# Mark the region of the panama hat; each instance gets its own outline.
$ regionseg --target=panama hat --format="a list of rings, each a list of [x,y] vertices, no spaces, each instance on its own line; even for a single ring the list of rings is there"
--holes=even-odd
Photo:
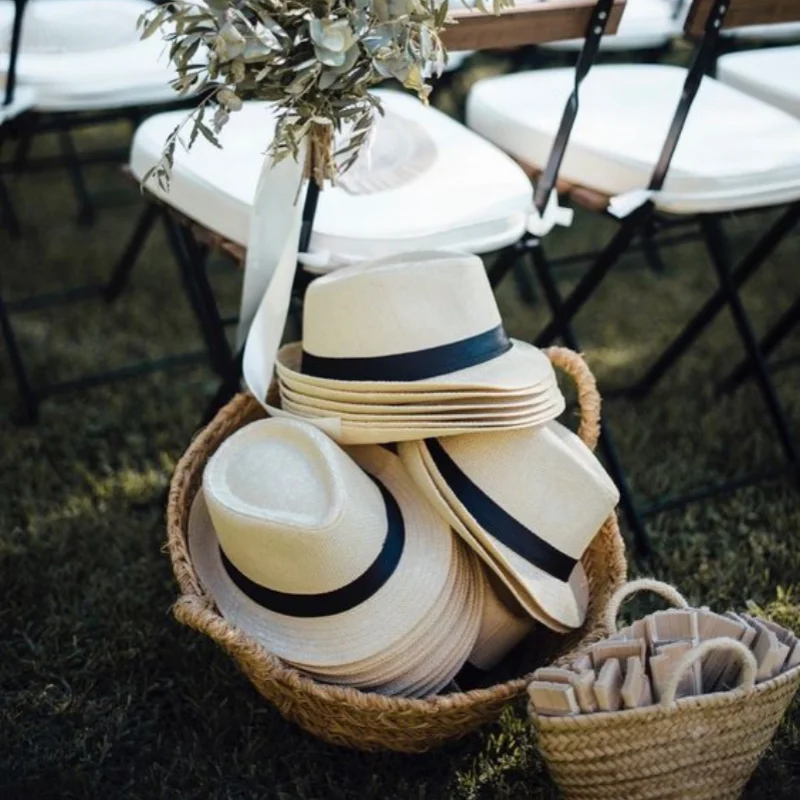
[[[551,364],[548,376],[535,387],[500,391],[488,388],[471,389],[433,390],[407,383],[401,387],[397,386],[366,390],[357,386],[334,388],[329,384],[321,384],[313,379],[309,379],[301,373],[303,352],[301,341],[283,345],[279,352],[275,367],[280,385],[305,396],[325,400],[337,400],[350,403],[367,404],[390,404],[411,406],[421,404],[475,404],[479,405],[496,403],[523,402],[539,399],[540,395],[558,389],[555,374]]]
[[[461,668],[472,650],[480,628],[485,591],[485,585],[474,557],[464,545],[455,539],[454,545],[459,552],[453,563],[452,576],[434,609],[422,624],[417,625],[408,635],[402,651],[390,650],[368,659],[325,668],[311,667],[293,662],[325,682],[414,697],[416,691],[425,691],[429,685],[445,685]]]
[[[325,388],[376,391],[465,391],[502,392],[534,389],[553,374],[548,358],[537,348],[507,337],[483,264],[479,257],[457,253],[423,252],[396,256],[339,269],[310,283],[304,303],[302,360],[299,372],[287,364],[285,348],[278,352],[278,373]]]
[[[535,623],[531,617],[527,615],[503,584],[492,573],[487,571],[486,576],[486,593],[478,636],[467,662],[479,669],[487,671],[492,669],[535,628]]]
[[[532,616],[554,629],[577,628],[584,622],[588,600],[588,585],[579,560],[619,500],[618,491],[600,463],[575,434],[556,422],[540,427],[478,435],[472,434],[400,445],[399,453],[414,479],[449,522],[479,554]]]
[[[468,526],[468,515],[456,506],[451,506],[433,476],[436,468],[431,463],[426,449],[415,442],[406,446],[400,445],[398,449],[404,464],[417,486],[452,528],[471,548],[508,589],[513,597],[530,617],[559,633],[568,633],[573,629],[556,621],[544,612],[528,589],[513,572],[507,570],[472,532]],[[570,579],[577,597],[587,594],[585,573],[579,563]]]
[[[189,521],[189,546],[200,580],[224,616],[271,652],[288,661],[323,668],[365,660],[394,649],[397,653],[414,646],[413,634],[441,602],[443,588],[452,575],[460,552],[447,525],[422,497],[393,453],[380,447],[360,448],[351,457],[316,428],[298,421],[271,419],[250,423],[229,437],[209,460]],[[432,673],[439,667],[434,658],[429,666]]]

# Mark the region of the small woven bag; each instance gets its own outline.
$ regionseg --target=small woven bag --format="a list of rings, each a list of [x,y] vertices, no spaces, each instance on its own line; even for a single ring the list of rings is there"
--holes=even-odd
[[[739,797],[772,738],[800,683],[800,666],[755,685],[756,663],[752,652],[741,643],[729,638],[708,639],[685,655],[657,705],[627,710],[562,717],[541,716],[529,709],[539,748],[555,781],[565,798],[576,800],[685,800],[713,800]],[[739,686],[732,691],[674,699],[682,673],[714,649],[727,649],[741,666]],[[689,603],[671,586],[648,580],[630,582],[615,593],[606,607],[606,626],[612,634],[616,629],[616,616],[623,599],[640,590],[653,590],[678,607],[687,608]]]

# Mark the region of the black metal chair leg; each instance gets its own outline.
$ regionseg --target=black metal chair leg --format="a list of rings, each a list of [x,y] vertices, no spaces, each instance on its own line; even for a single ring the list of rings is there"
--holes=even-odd
[[[731,261],[728,242],[718,218],[714,216],[702,217],[701,224],[709,254],[716,270],[721,288],[731,312],[740,337],[743,341],[752,370],[760,389],[786,457],[791,464],[800,463],[800,456],[792,434],[784,411],[771,378],[757,339],[738,293],[738,287],[735,283],[730,266]]]
[[[500,285],[506,276],[514,267],[517,262],[525,252],[524,241],[518,242],[506,248],[498,254],[487,271],[491,287],[495,289]]]
[[[612,435],[606,425],[601,425],[600,447],[605,459],[608,470],[620,493],[620,504],[631,531],[637,558],[641,560],[648,558],[652,555],[652,547],[642,519],[639,513],[626,475],[618,456]],[[563,302],[540,242],[531,240],[529,252],[545,298],[550,308],[560,336],[568,347],[576,351],[581,350],[568,318],[563,313]]]
[[[205,270],[205,258],[188,230],[174,220],[166,210],[162,215],[170,246],[178,262],[185,290],[200,327],[213,368],[224,380],[228,377],[232,368],[232,357],[222,321],[219,314]]]
[[[721,289],[714,293],[690,322],[686,325],[682,331],[654,362],[639,382],[630,390],[630,394],[639,397],[647,395],[666,373],[684,354],[723,309],[727,302],[725,292]],[[737,291],[757,269],[791,230],[800,219],[800,202],[789,207],[770,229],[749,252],[731,274],[731,287]]]
[[[764,337],[760,343],[759,347],[765,359],[769,357],[780,344],[791,332],[794,328],[800,325],[800,296]],[[720,384],[717,390],[721,393],[728,393],[733,391],[752,374],[751,362],[745,358]]]
[[[0,175],[0,223],[7,231],[12,238],[17,239],[21,238],[21,226],[12,199],[4,182]]]
[[[25,422],[32,423],[37,422],[39,407],[38,399],[29,380],[17,339],[12,326],[2,294],[0,289],[0,330],[3,336],[25,415]]]
[[[58,136],[62,154],[65,160],[65,164],[70,175],[73,186],[79,206],[78,215],[78,223],[83,226],[91,226],[95,220],[94,208],[86,186],[79,158],[69,130],[59,130]]]
[[[131,238],[115,267],[103,291],[104,298],[108,302],[112,302],[118,298],[127,284],[130,274],[155,223],[159,213],[159,208],[153,203],[147,201]]]
[[[242,346],[232,359],[230,371],[222,379],[216,392],[207,406],[201,421],[201,428],[211,422],[221,408],[229,402],[241,390],[241,375],[244,350]]]
[[[524,259],[517,259],[513,266],[513,274],[517,291],[523,303],[529,306],[534,306],[537,300],[536,285],[528,269],[527,261]]]
[[[564,324],[569,324],[595,291],[611,268],[616,264],[629,247],[642,225],[647,223],[653,212],[651,204],[647,203],[635,211],[622,222],[619,229],[607,246],[599,255],[591,268],[587,271],[569,296],[563,299],[560,304],[562,321],[554,319],[541,331],[534,343],[540,347],[547,346],[559,336]]]
[[[646,260],[652,271],[658,274],[663,274],[666,270],[656,238],[658,232],[655,224],[655,220],[651,219],[650,223],[643,230],[641,236],[642,249]]]

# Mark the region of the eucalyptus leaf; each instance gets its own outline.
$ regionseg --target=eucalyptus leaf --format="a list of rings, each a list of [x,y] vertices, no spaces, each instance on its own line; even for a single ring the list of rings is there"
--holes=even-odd
[[[385,77],[395,78],[425,101],[431,91],[425,77],[439,72],[447,56],[440,34],[448,21],[449,1],[429,0],[200,0],[193,2],[174,0],[145,13],[139,23],[145,37],[161,30],[177,74],[172,84],[181,93],[204,92],[196,110],[179,127],[189,129],[188,148],[201,136],[220,148],[219,133],[245,100],[262,100],[274,103],[277,124],[269,152],[273,160],[298,156],[301,140],[324,125],[347,136],[335,169],[347,169],[354,162],[372,131],[375,113],[381,113],[380,100],[368,91]],[[152,175],[160,181],[168,181],[174,161],[176,130]],[[468,4],[496,11],[513,4],[514,0],[467,0]],[[203,119],[209,101],[214,109],[209,125]]]

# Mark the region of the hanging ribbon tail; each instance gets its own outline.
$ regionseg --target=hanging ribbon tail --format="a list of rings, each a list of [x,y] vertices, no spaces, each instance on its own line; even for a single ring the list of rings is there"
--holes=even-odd
[[[296,268],[306,186],[303,181],[304,151],[298,161],[287,158],[275,165],[265,159],[258,185],[251,218],[250,239],[248,245],[238,338],[244,342],[243,373],[245,384],[258,402],[265,408],[267,392],[272,379],[275,361],[287,319]]]
[[[631,191],[614,197],[610,199],[608,207],[608,212],[613,216],[619,219],[625,218],[656,196],[656,192],[652,190],[641,189]]]
[[[527,223],[527,231],[534,236],[541,237],[549,233],[556,226],[571,227],[574,217],[574,213],[572,209],[560,206],[558,202],[558,195],[556,191],[551,191],[543,214],[535,207],[530,211]]]

